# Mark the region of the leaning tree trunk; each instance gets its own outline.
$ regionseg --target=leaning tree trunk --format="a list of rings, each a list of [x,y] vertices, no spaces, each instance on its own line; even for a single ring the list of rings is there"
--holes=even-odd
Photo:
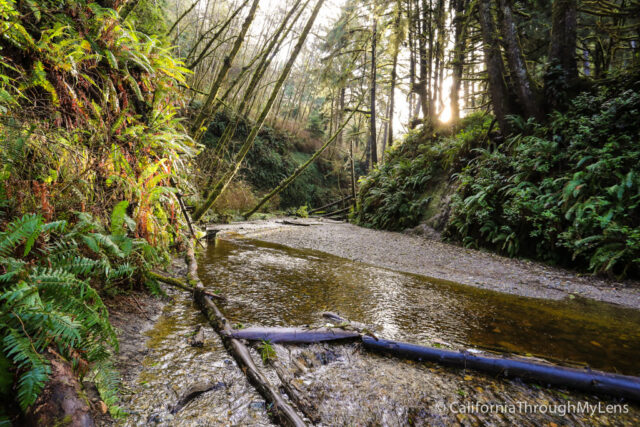
[[[202,127],[210,113],[209,111],[217,96],[218,92],[230,69],[234,60],[244,41],[247,32],[254,18],[260,0],[254,0],[247,16],[244,21],[240,32],[237,37],[231,50],[224,60],[222,66],[217,75],[216,79],[211,87],[210,91],[204,104],[201,108],[199,113],[192,125],[191,132],[197,140],[203,133]]]
[[[286,188],[310,165],[311,165],[341,133],[355,112],[358,108],[357,106],[351,113],[345,122],[340,127],[335,134],[326,141],[321,148],[318,149],[305,163],[301,165],[288,177],[283,180],[275,189],[270,192],[253,208],[242,216],[246,219],[256,212],[269,200],[274,196]]]
[[[234,159],[235,163],[234,167],[220,179],[210,193],[206,201],[195,210],[192,220],[196,221],[202,217],[207,210],[211,207],[233,179],[240,168],[244,159],[251,148],[278,94],[291,70],[296,59],[302,48],[320,10],[325,0],[319,0],[305,26],[291,55],[275,85],[269,98],[261,114],[253,128]]]
[[[203,189],[204,198],[208,197],[210,188],[214,181],[217,167],[222,164],[221,160],[228,145],[233,137],[250,98],[272,62],[274,56],[282,42],[287,36],[297,21],[300,15],[310,0],[307,0],[292,22],[290,26],[287,27],[289,20],[302,1],[297,0],[283,20],[268,45],[260,55],[262,58],[255,70],[249,83],[246,88],[235,118],[226,126],[222,135],[219,139],[214,152],[214,159],[211,167],[209,179]],[[227,98],[228,89],[223,98]]]
[[[508,128],[506,117],[510,112],[510,107],[506,83],[505,82],[505,70],[500,49],[500,43],[491,9],[491,0],[479,0],[478,5],[479,9],[478,14],[481,27],[485,65],[487,70],[489,91],[493,110],[502,132],[507,132]]]

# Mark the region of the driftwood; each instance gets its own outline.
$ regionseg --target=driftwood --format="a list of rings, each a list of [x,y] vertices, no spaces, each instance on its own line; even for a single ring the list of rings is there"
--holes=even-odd
[[[285,219],[279,222],[285,225],[304,226],[309,226],[313,224],[309,223],[303,223],[295,221]],[[317,224],[319,224],[318,222]]]
[[[152,271],[148,271],[146,274],[149,278],[165,283],[189,292],[194,292],[194,287],[179,279],[171,277],[161,275]],[[226,298],[224,296],[212,293],[207,291],[202,291],[208,296],[222,301],[226,301]]]
[[[537,381],[541,383],[572,388],[590,393],[614,396],[636,401],[640,401],[640,378],[595,371],[548,365],[506,358],[495,358],[478,356],[467,353],[440,349],[399,342],[377,339],[367,336],[361,336],[364,347],[370,350],[381,352],[397,357],[422,361],[430,361],[451,366],[467,368],[502,376],[509,378],[518,378]]]
[[[268,380],[258,369],[254,362],[248,349],[240,340],[230,337],[231,328],[227,320],[218,309],[210,298],[202,292],[201,287],[197,287],[194,293],[194,298],[211,324],[220,334],[224,344],[229,352],[234,358],[251,383],[262,396],[269,402],[273,404],[272,410],[274,414],[284,425],[291,426],[305,426],[305,423],[292,407],[286,402],[280,392],[270,384]]]
[[[204,285],[198,280],[197,269],[193,244],[189,244],[186,255],[188,270],[187,276],[190,283],[197,283],[194,289],[194,298],[207,318],[212,327],[219,333],[225,346],[230,354],[234,357],[239,366],[245,374],[250,382],[265,399],[273,405],[271,409],[274,415],[283,425],[297,427],[306,425],[302,419],[289,403],[285,401],[279,391],[269,383],[268,379],[260,372],[254,362],[248,349],[240,340],[230,337],[231,329],[228,321],[204,290]]]
[[[330,217],[346,213],[351,209],[351,206],[331,212],[319,215],[321,217]]]
[[[329,341],[356,339],[360,337],[360,333],[341,329],[333,328],[306,329],[302,328],[283,328],[277,327],[273,328],[253,327],[244,329],[232,330],[229,334],[230,338],[245,339],[251,341],[267,341],[271,343],[315,343]]]
[[[310,420],[314,423],[319,423],[321,420],[316,406],[311,399],[304,395],[303,391],[298,388],[294,381],[294,377],[276,360],[270,360],[270,364],[274,369],[281,382],[282,388],[289,397],[296,405],[299,410]]]
[[[332,207],[341,203],[344,202],[348,201],[354,197],[353,195],[350,195],[344,198],[330,203],[317,208],[315,208],[309,211],[309,215],[316,212],[321,211],[330,207]]]
[[[223,382],[217,381],[219,382],[199,382],[192,385],[184,392],[182,394],[175,405],[171,408],[170,413],[175,414],[181,410],[185,406],[190,402],[202,394],[209,391],[221,388],[226,386]]]

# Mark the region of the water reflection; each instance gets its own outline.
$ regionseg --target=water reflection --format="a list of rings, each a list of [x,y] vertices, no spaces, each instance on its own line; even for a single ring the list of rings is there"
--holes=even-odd
[[[354,320],[380,326],[379,334],[383,337],[421,343],[450,343],[455,347],[474,347],[539,356],[558,361],[589,365],[594,368],[636,375],[640,374],[640,367],[635,361],[640,351],[640,315],[638,311],[578,299],[570,301],[549,301],[515,296],[388,270],[343,259],[314,251],[301,251],[259,241],[218,239],[203,255],[200,275],[205,283],[218,289],[230,299],[223,309],[232,321],[268,326],[304,325],[318,322],[319,312],[329,310],[338,312]]]

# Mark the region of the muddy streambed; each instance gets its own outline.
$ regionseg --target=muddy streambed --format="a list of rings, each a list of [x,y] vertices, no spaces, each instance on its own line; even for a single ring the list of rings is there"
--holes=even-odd
[[[334,311],[352,320],[372,325],[381,337],[446,348],[508,352],[525,357],[535,357],[573,366],[582,366],[640,376],[640,312],[577,298],[563,301],[550,301],[514,296],[362,264],[315,251],[294,249],[249,239],[219,239],[199,255],[200,276],[205,285],[222,292],[229,300],[220,307],[231,322],[239,327],[252,325],[273,326],[322,325],[321,311]],[[312,402],[309,412],[321,425],[448,425],[454,422],[465,424],[574,425],[589,424],[640,425],[640,407],[633,405],[613,409],[615,413],[584,413],[570,405],[598,405],[599,399],[579,393],[500,379],[468,370],[445,368],[434,364],[403,361],[371,354],[355,344],[273,347],[294,388]],[[187,295],[176,293],[156,325],[150,331],[141,373],[125,383],[124,409],[132,412],[125,424],[204,425],[269,425],[268,409],[224,350],[218,336],[208,327],[203,348],[192,347],[188,342],[196,327],[205,321]],[[172,411],[178,401],[195,390],[206,390],[177,411]],[[472,406],[481,404],[497,405],[488,414]],[[272,368],[264,367],[269,377],[278,382]],[[625,403],[607,399],[604,404]]]

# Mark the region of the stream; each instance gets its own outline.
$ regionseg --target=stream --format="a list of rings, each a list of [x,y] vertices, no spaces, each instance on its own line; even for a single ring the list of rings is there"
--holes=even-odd
[[[507,353],[572,366],[586,367],[631,375],[640,375],[640,312],[580,298],[554,301],[515,296],[367,265],[312,250],[300,250],[249,239],[220,238],[199,255],[200,277],[206,286],[219,291],[229,300],[220,307],[235,326],[317,326],[325,323],[319,313],[327,310],[371,326],[379,337],[445,348]],[[495,378],[477,372],[398,360],[369,353],[354,344],[320,344],[305,346],[275,346],[278,361],[291,372],[296,388],[314,401],[316,420],[325,425],[449,425],[452,421],[467,425],[613,424],[632,425],[640,423],[640,408],[632,404],[614,413],[562,413],[568,403],[588,402],[597,406],[598,399],[575,392]],[[158,321],[148,333],[147,352],[141,373],[125,387],[124,409],[132,414],[123,421],[127,425],[271,425],[267,406],[247,382],[213,330],[207,326],[203,348],[190,347],[188,339],[205,320],[186,293],[175,293]],[[519,405],[549,405],[556,410],[531,409],[525,413],[506,409],[472,413],[463,406],[474,403]],[[198,390],[207,389],[173,415],[173,405],[185,395]],[[276,383],[275,374],[265,367],[266,374]],[[259,365],[260,354],[252,350]]]

